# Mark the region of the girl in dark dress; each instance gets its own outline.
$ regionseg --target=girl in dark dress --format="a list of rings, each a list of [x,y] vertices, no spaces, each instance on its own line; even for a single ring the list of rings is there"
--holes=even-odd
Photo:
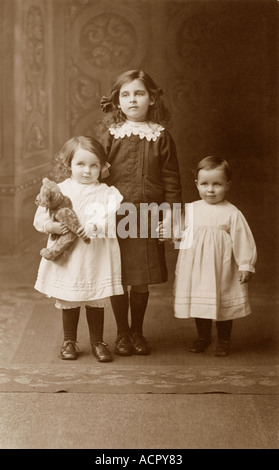
[[[148,285],[167,282],[167,271],[165,259],[164,244],[151,231],[150,216],[149,221],[148,233],[142,236],[140,232],[140,209],[143,217],[142,207],[152,203],[158,206],[164,203],[168,209],[164,212],[163,220],[166,224],[171,220],[173,203],[181,203],[181,188],[179,170],[175,142],[166,127],[169,120],[169,114],[163,102],[162,91],[146,73],[140,70],[131,70],[120,75],[114,85],[108,98],[103,97],[101,101],[102,110],[109,114],[104,121],[104,129],[101,138],[110,166],[110,174],[106,181],[108,185],[114,185],[124,197],[123,203],[130,203],[135,210],[136,230],[132,235],[126,236],[119,230],[125,214],[118,210],[118,233],[121,255],[124,294],[111,297],[111,302],[117,325],[117,337],[115,351],[117,355],[129,356],[133,354],[146,355],[150,352],[147,342],[143,335],[143,323],[149,295]],[[131,313],[131,326],[128,319],[129,305]],[[130,296],[127,290],[130,286]]]

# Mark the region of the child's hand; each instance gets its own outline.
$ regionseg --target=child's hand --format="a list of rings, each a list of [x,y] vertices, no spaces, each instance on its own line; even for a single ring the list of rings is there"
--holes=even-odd
[[[85,232],[85,230],[83,226],[82,226],[77,230],[76,234],[77,232],[78,237],[79,237],[84,240],[87,240],[88,238],[88,237]]]
[[[158,238],[160,242],[163,242],[170,238],[169,230],[165,227],[162,221],[158,223],[158,228],[157,226],[156,232],[158,232]]]
[[[172,238],[172,213],[171,209],[168,209],[165,214],[163,220],[158,222],[158,225],[156,230],[158,233],[158,237],[160,242],[163,242]]]
[[[69,232],[69,230],[63,223],[51,220],[49,220],[45,225],[46,230],[51,234],[56,234],[63,235]]]
[[[97,237],[98,233],[98,227],[93,222],[89,222],[86,224],[85,231],[85,236],[93,238]]]
[[[250,281],[252,277],[252,273],[247,271],[239,271],[238,276],[238,278],[241,284],[250,282]]]

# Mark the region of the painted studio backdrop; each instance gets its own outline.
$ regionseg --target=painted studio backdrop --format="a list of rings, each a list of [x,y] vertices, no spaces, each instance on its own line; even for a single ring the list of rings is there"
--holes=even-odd
[[[276,0],[249,1],[173,0],[0,0],[0,44],[1,58],[0,81],[1,105],[0,126],[0,257],[13,256],[31,247],[38,236],[32,226],[35,209],[34,200],[41,184],[42,177],[49,175],[54,154],[70,136],[84,134],[96,136],[97,123],[103,116],[99,104],[101,97],[107,94],[117,74],[129,69],[141,68],[151,75],[164,91],[165,100],[172,114],[172,133],[177,145],[185,203],[199,198],[193,181],[192,168],[199,159],[209,155],[223,156],[231,162],[233,169],[233,183],[229,199],[243,211],[255,236],[259,251],[258,278],[268,282],[275,274],[276,221],[278,130],[277,70],[278,66],[278,4]]]

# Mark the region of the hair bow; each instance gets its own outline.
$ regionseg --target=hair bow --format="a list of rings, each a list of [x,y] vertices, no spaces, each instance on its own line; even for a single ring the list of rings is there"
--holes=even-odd
[[[107,113],[113,110],[113,104],[110,99],[106,98],[108,97],[103,96],[100,101],[100,104],[103,112]]]
[[[111,166],[107,161],[101,170],[101,175],[102,179],[107,178],[109,175],[109,167]]]

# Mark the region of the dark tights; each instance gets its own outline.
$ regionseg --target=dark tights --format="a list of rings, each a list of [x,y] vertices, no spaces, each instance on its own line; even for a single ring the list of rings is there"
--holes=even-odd
[[[195,318],[196,327],[197,329],[199,338],[203,339],[210,343],[211,339],[212,319],[209,319]],[[231,336],[232,326],[233,322],[232,320],[228,320],[226,321],[216,321],[216,325],[217,333],[218,340],[222,340],[229,341]]]
[[[149,292],[140,292],[131,290],[129,295],[127,291],[121,295],[111,297],[111,302],[112,308],[114,313],[117,326],[117,336],[127,335],[135,333],[142,335],[143,331],[143,323],[149,295]],[[131,312],[131,327],[129,327],[128,315],[129,309],[129,305]]]
[[[86,316],[89,330],[90,340],[91,343],[96,342],[103,342],[104,314],[104,308],[92,307],[86,306]],[[77,341],[77,332],[80,313],[80,307],[75,307],[77,308],[65,309],[62,310],[62,320],[64,336],[64,341],[68,340]]]

